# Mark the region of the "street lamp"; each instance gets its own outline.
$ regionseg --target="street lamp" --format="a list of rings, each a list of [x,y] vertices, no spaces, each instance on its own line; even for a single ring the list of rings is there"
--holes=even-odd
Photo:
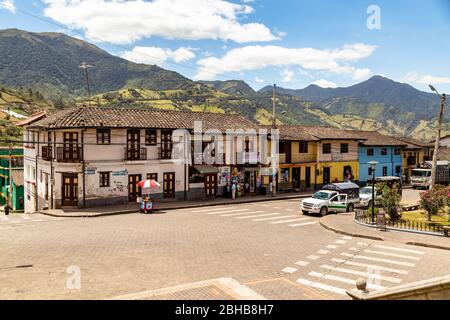
[[[376,167],[379,162],[375,161],[370,161],[369,164],[372,174],[372,209],[372,224],[376,223],[375,222],[375,179]]]
[[[434,150],[433,155],[433,160],[431,178],[430,189],[433,189],[436,183],[437,157],[440,145],[440,138],[442,127],[443,116],[444,108],[446,101],[446,95],[444,94],[441,95],[435,87],[431,85],[429,85],[430,89],[434,92],[439,96],[441,100],[440,109],[438,120],[437,133]]]

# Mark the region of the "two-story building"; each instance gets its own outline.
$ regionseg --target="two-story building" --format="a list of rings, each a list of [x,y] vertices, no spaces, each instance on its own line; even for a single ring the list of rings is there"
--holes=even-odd
[[[0,147],[0,206],[6,205],[9,200],[9,195],[11,195],[10,203],[13,210],[18,211],[24,210],[24,195],[23,172],[23,148],[19,147]]]
[[[369,161],[375,161],[379,163],[376,165],[375,174],[376,177],[387,176],[394,176],[401,177],[402,173],[402,148],[406,147],[406,143],[389,136],[384,135],[374,131],[356,131],[359,136],[366,139],[359,144],[359,180],[360,184],[364,185],[373,177],[373,173]]]
[[[256,127],[253,123],[241,116],[204,113],[161,111],[146,109],[100,108],[96,107],[80,107],[62,111],[33,122],[26,122],[24,131],[25,151],[25,186],[28,191],[25,200],[26,212],[32,212],[48,208],[57,208],[69,206],[84,207],[103,205],[123,204],[136,201],[142,192],[136,184],[143,179],[154,179],[162,185],[161,189],[152,191],[152,196],[159,199],[172,200],[190,199],[194,196],[215,196],[219,190],[221,168],[224,164],[211,165],[195,164],[192,160],[194,156],[185,147],[181,152],[177,146],[185,144],[194,132],[196,121],[202,124],[201,131],[216,130],[224,133],[228,130],[244,130]],[[200,175],[204,178],[200,184],[190,175]],[[184,130],[180,136],[180,129]]]
[[[434,144],[407,137],[396,137],[396,138],[407,145],[402,149],[402,165],[403,173],[402,177],[405,183],[410,183],[411,178],[412,170],[418,167],[422,163],[426,161],[431,161],[433,156]]]

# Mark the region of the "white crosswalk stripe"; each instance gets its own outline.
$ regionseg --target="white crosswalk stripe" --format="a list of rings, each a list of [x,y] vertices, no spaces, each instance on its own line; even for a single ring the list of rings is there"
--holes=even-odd
[[[321,265],[320,267],[328,270],[351,274],[361,276],[370,277],[374,279],[377,279],[386,281],[398,284],[399,282],[400,284],[402,280],[398,278],[380,275],[379,274],[360,271],[356,271],[356,270],[337,267],[335,267],[327,265]]]
[[[317,221],[314,222],[308,222],[297,224],[289,225],[289,227],[299,227],[309,225],[319,224],[318,223]]]
[[[415,264],[407,262],[393,260],[381,258],[372,257],[364,255],[357,254],[355,255],[347,253],[341,253],[341,255],[348,257],[354,258],[356,259],[360,259],[372,261],[389,263],[395,265],[405,266],[409,267],[413,267],[416,265]]]
[[[296,281],[300,284],[309,286],[315,288],[320,289],[338,294],[343,295],[347,295],[345,289],[340,288],[323,284],[321,283],[314,282],[306,279],[301,278]]]
[[[422,251],[408,249],[392,247],[388,246],[380,245],[374,245],[374,247],[378,248],[391,250],[396,251],[404,252],[408,253],[412,253],[422,255],[426,253]]]
[[[207,215],[217,215],[229,213],[239,212],[250,211],[250,209],[237,209],[233,210],[225,209],[227,210],[223,209],[221,211],[207,212],[203,212]]]
[[[379,270],[384,271],[401,274],[405,274],[404,275],[408,274],[408,271],[392,268],[385,267],[377,265],[361,263],[350,261],[345,261],[347,260],[333,258],[331,261],[343,264],[368,268],[374,268]]]
[[[279,219],[290,218],[295,217],[295,215],[291,215],[287,216],[277,217],[265,218],[257,219],[253,219],[253,221],[257,222],[266,221]]]
[[[279,215],[282,213],[269,213],[271,214],[266,214],[252,215],[248,216],[238,217],[235,219],[247,219],[261,217],[265,217]]]
[[[296,222],[302,221],[309,220],[309,218],[296,218],[298,219],[282,220],[283,221],[269,222],[272,224],[283,224],[287,223]]]
[[[19,216],[23,217],[21,218],[25,220],[30,220],[30,217],[28,215],[24,214]]]
[[[414,256],[409,256],[396,254],[387,252],[373,250],[367,249],[362,250],[367,253],[369,253],[387,256],[411,260],[418,260],[421,258]],[[358,251],[359,249],[353,247],[349,249],[353,251]]]
[[[356,284],[356,280],[346,278],[338,276],[328,274],[324,274],[317,272],[311,271],[308,275],[319,278],[327,279],[330,280],[344,283],[349,284],[355,286]],[[367,288],[369,289],[378,290],[382,290],[386,289],[386,287],[370,283],[367,283]]]
[[[182,209],[187,211],[191,211],[194,213],[203,213],[207,212],[220,211],[226,209],[235,209],[235,207],[226,207],[222,206],[220,207],[210,208],[206,208],[192,211],[192,208],[190,209]]]
[[[287,273],[293,273],[298,270],[298,269],[290,267],[286,267],[288,268],[284,268],[282,271],[282,272]]]
[[[0,216],[0,220],[3,221],[7,221],[10,219],[6,216]]]
[[[223,217],[230,217],[242,215],[246,215],[249,214],[246,210],[245,212],[242,212],[229,214],[220,215]],[[253,211],[255,212],[251,212],[254,213],[262,213],[265,211]]]

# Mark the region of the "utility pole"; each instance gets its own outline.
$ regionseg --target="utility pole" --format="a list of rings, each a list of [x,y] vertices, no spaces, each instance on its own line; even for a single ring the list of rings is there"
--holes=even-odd
[[[276,197],[277,191],[277,181],[278,165],[275,167],[273,167],[272,178],[272,195]],[[276,130],[276,84],[274,84],[273,87],[273,106],[272,104],[273,110],[273,117],[272,130]],[[272,161],[273,165],[274,163],[278,164],[278,161],[276,161],[276,157],[278,156],[275,151],[277,150],[276,145],[275,147],[274,143],[278,143],[278,141],[274,141],[273,137],[273,133],[272,136],[271,144],[272,154]]]
[[[92,106],[91,97],[90,87],[88,71],[89,68],[93,68],[93,66],[91,65],[89,65],[84,62],[78,67],[85,70],[86,83],[87,87],[89,105]]]
[[[437,133],[433,155],[432,168],[431,177],[430,190],[434,189],[436,183],[437,177],[436,178],[437,165],[437,161],[438,153],[440,145],[440,138],[442,129],[442,125],[444,109],[446,101],[446,95],[444,94],[439,94],[439,93],[434,86],[430,85],[430,89],[438,94],[441,100],[438,121],[437,129]]]
[[[9,171],[8,180],[9,184],[8,193],[8,204],[11,209],[12,207],[12,144],[10,144],[9,149]]]

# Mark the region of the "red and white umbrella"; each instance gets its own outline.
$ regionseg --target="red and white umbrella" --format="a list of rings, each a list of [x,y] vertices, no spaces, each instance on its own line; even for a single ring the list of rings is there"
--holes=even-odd
[[[159,188],[161,186],[157,181],[153,180],[144,180],[137,183],[137,186],[142,188],[144,189],[148,189]]]

